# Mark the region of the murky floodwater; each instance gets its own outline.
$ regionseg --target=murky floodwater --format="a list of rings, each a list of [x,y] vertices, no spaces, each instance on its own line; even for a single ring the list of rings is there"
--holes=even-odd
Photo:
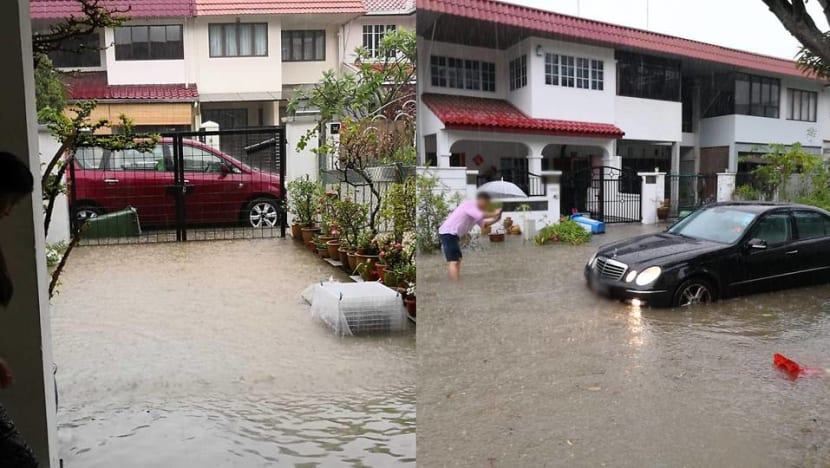
[[[52,327],[60,400],[58,416],[60,453],[67,467],[160,466],[191,467],[324,466],[403,466],[415,464],[415,341],[413,332],[383,337],[338,338],[314,320],[298,295],[307,284],[338,273],[290,241],[281,239],[78,248],[63,278],[62,292],[54,301]]]
[[[787,380],[772,367],[772,353],[780,352],[810,366],[830,368],[830,285],[743,297],[692,310],[641,310],[595,296],[583,285],[582,266],[599,244],[655,229],[641,226],[612,226],[608,234],[595,237],[591,246],[532,246],[512,237],[504,245],[482,241],[482,251],[465,252],[461,285],[447,285],[443,260],[438,256],[422,257],[419,267],[419,299],[418,458],[420,466],[516,466],[827,467],[830,462],[830,375]]]

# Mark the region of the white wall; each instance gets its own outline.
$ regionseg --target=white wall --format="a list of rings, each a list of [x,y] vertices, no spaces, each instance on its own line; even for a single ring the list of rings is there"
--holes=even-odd
[[[192,54],[194,73],[198,80],[199,94],[225,93],[267,92],[282,93],[281,35],[280,17],[273,16],[245,16],[243,21],[253,23],[268,23],[268,57],[210,57],[208,25],[212,23],[236,23],[236,17],[201,17],[193,20],[192,43],[190,48],[186,47]],[[188,53],[188,60],[192,57]]]
[[[616,90],[616,62],[613,49],[592,46],[583,44],[550,40],[546,39],[531,38],[525,41],[529,64],[529,81],[531,92],[528,100],[530,107],[522,107],[533,117],[542,118],[612,123],[615,117],[614,111]],[[545,84],[545,53],[554,53],[603,61],[604,75],[603,90],[582,89],[550,85]],[[541,45],[542,57],[536,56],[536,48]]]
[[[322,77],[323,72],[330,70],[337,70],[340,62],[339,45],[339,27],[335,25],[329,25],[292,20],[289,16],[282,22],[282,29],[288,30],[295,29],[318,30],[326,30],[326,54],[324,61],[282,62],[283,85],[311,84],[318,82]],[[279,51],[281,59],[281,48]]]
[[[115,60],[115,46],[107,48],[105,52],[108,83],[112,85],[149,84],[179,84],[188,82],[186,60],[169,60],[119,61]],[[186,21],[182,18],[174,19],[142,20],[131,21],[130,24],[135,25],[143,24],[148,25],[184,25]],[[114,29],[108,28],[105,32],[105,44],[114,45]],[[185,59],[188,55],[190,45],[188,34],[184,32],[184,43]]]
[[[46,241],[49,244],[64,242],[68,243],[70,239],[70,223],[68,202],[66,194],[61,194],[56,197],[51,219],[50,226]],[[60,148],[60,144],[45,127],[38,128],[38,137],[41,167],[44,168],[44,164],[48,163],[58,150]]]
[[[614,123],[625,132],[625,139],[653,141],[680,141],[682,137],[682,111],[680,102],[646,99],[623,96],[616,96],[615,116]]]
[[[472,47],[462,45],[430,41],[418,37],[418,95],[425,93],[452,94],[468,96],[501,99],[507,99],[509,86],[507,79],[507,55],[500,51],[492,49]],[[433,86],[431,82],[430,59],[432,55],[460,58],[468,58],[495,63],[496,67],[497,80],[495,92],[475,91]]]
[[[354,63],[356,58],[355,49],[363,44],[363,26],[369,24],[395,25],[400,29],[415,30],[416,20],[414,13],[413,15],[385,16],[377,15],[367,16],[363,16],[347,23],[343,29],[343,47],[341,54],[345,63]]]

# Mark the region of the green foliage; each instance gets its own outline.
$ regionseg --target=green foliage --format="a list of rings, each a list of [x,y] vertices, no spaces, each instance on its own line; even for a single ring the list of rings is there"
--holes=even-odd
[[[59,113],[63,111],[67,104],[67,93],[59,72],[54,69],[51,61],[48,57],[44,56],[36,61],[37,64],[34,70],[35,83],[36,105],[37,111],[40,112],[46,108],[52,109]]]
[[[345,242],[347,248],[356,248],[358,244],[358,240],[361,233],[367,227],[368,209],[366,206],[347,199],[343,200],[336,200],[335,203],[336,216],[340,227],[341,242]]]
[[[417,216],[416,229],[417,249],[428,253],[437,249],[439,245],[438,229],[449,214],[451,205],[460,202],[459,197],[449,200],[444,193],[438,190],[437,179],[431,174],[427,172],[418,175],[416,179],[417,193]]]
[[[315,220],[315,215],[317,208],[317,203],[320,187],[318,183],[311,180],[307,174],[304,178],[299,178],[287,183],[287,195],[289,212],[293,215],[296,221],[303,227],[313,227]]]
[[[733,194],[733,199],[740,201],[759,201],[764,199],[764,196],[762,192],[751,185],[745,184],[736,188]]]
[[[565,243],[573,245],[578,245],[586,243],[591,240],[592,235],[583,228],[580,224],[573,220],[565,218],[562,218],[559,223],[547,226],[541,229],[534,238],[536,245],[544,245],[548,243]]]
[[[382,201],[380,212],[383,220],[391,224],[395,239],[400,242],[403,238],[405,232],[415,230],[416,220],[416,204],[412,201],[416,199],[416,184],[414,178],[408,178],[402,183],[395,183],[390,185]]]

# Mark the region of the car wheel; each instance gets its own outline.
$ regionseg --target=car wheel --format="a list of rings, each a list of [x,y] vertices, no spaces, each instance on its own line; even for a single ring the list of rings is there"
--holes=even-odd
[[[247,215],[247,219],[250,226],[256,228],[262,228],[275,227],[279,222],[280,216],[276,200],[265,198],[260,198],[250,202],[246,211]]]
[[[102,214],[103,214],[103,210],[101,208],[90,205],[82,205],[74,209],[74,216],[75,220],[81,224],[91,219],[96,218]]]
[[[706,280],[699,278],[692,278],[682,283],[675,293],[674,306],[685,307],[713,302],[716,300],[716,292],[712,285]]]

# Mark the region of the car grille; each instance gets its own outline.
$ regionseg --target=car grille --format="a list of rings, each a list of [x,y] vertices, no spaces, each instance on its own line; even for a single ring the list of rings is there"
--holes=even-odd
[[[602,278],[614,280],[621,280],[627,269],[627,265],[617,261],[603,257],[598,257],[595,264],[595,268]]]

